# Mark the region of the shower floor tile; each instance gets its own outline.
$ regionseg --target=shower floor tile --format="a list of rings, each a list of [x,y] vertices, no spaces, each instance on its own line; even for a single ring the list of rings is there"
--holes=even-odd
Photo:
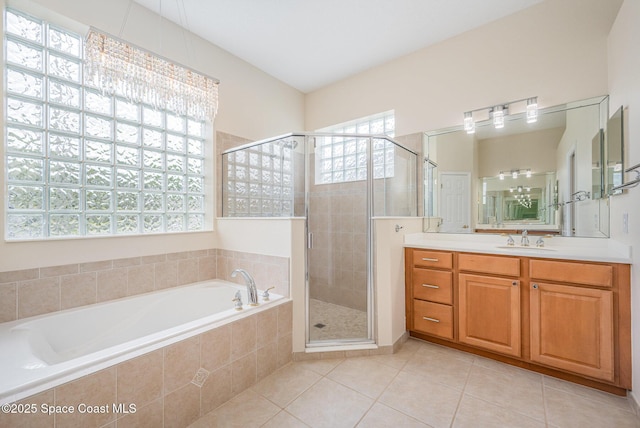
[[[310,320],[309,318],[310,332],[310,337],[311,341],[354,339],[360,339],[367,338],[368,331],[367,326],[367,316],[366,312],[310,298],[309,303]]]

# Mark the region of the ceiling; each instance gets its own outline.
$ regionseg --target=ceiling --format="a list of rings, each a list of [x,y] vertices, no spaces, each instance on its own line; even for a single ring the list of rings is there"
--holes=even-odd
[[[140,4],[163,16],[302,92],[307,93],[355,74],[483,25],[541,2],[542,0],[273,0],[134,0]]]

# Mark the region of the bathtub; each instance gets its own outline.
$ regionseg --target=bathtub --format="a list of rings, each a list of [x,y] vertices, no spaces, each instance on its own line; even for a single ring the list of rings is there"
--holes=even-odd
[[[211,280],[193,284],[107,302],[14,321],[0,324],[0,404],[9,403],[135,357],[196,335],[278,304],[284,301],[282,296],[271,294],[267,303],[260,297],[260,304],[254,307],[247,305],[246,287],[222,280]],[[243,310],[236,310],[232,301],[237,291],[242,292]]]

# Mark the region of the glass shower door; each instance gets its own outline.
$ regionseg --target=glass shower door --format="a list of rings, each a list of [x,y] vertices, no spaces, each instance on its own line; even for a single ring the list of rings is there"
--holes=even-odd
[[[372,337],[369,319],[370,296],[369,273],[369,221],[367,171],[367,151],[370,143],[369,138],[351,138],[344,136],[310,137],[307,146],[309,152],[307,167],[307,222],[308,238],[307,261],[308,283],[308,341],[310,345],[318,344],[371,341]]]

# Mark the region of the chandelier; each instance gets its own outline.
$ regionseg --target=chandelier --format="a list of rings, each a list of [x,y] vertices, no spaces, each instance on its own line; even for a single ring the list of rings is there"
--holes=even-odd
[[[218,107],[218,89],[219,81],[181,65],[175,63],[129,43],[104,33],[91,27],[85,45],[85,71],[88,82],[108,93],[121,95],[133,101],[146,103],[158,109],[165,109],[202,120],[214,120]]]

